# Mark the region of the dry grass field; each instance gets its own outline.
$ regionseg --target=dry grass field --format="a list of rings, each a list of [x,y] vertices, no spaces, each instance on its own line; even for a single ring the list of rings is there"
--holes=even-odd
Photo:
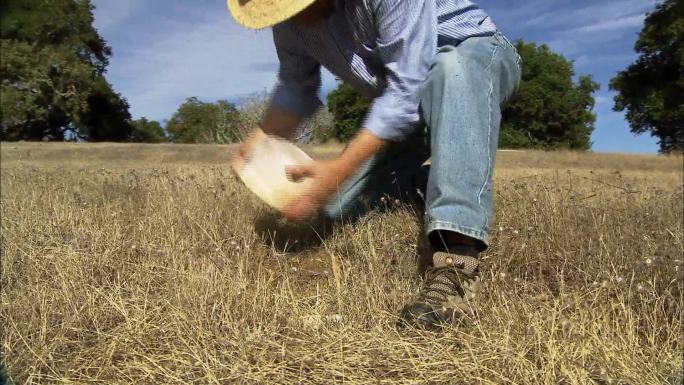
[[[496,214],[492,246],[484,256],[484,289],[473,324],[439,333],[395,329],[396,314],[415,292],[420,281],[415,260],[420,224],[409,208],[401,207],[323,232],[309,224],[285,224],[235,180],[227,168],[230,146],[3,143],[1,147],[1,311],[2,353],[7,370],[17,384],[632,384],[675,384],[682,365],[684,304],[683,157],[524,152],[500,152],[496,172]],[[308,148],[315,156],[328,156],[339,148]]]

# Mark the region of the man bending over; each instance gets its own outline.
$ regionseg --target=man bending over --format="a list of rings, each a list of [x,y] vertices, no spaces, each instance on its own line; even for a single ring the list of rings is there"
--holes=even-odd
[[[398,195],[423,187],[425,202],[425,234],[433,250],[432,263],[417,298],[402,309],[400,317],[405,324],[430,328],[452,324],[465,314],[478,290],[480,279],[478,254],[488,247],[493,203],[492,178],[499,132],[502,105],[513,95],[520,81],[520,59],[514,48],[484,11],[470,0],[228,0],[229,9],[238,22],[249,28],[272,28],[275,45],[280,62],[279,79],[261,129],[268,134],[290,139],[303,119],[312,116],[321,105],[317,94],[321,85],[321,65],[374,101],[359,132],[337,159],[291,167],[288,171],[295,180],[311,178],[313,187],[282,211],[289,219],[302,220],[321,214],[334,219],[362,211],[364,201],[380,192]],[[249,156],[251,137],[239,148],[232,167],[239,169]],[[429,156],[431,163],[426,184],[420,180],[418,171]]]

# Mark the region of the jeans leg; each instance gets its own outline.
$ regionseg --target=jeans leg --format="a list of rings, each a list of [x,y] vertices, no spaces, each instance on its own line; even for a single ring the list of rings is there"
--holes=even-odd
[[[323,211],[325,217],[332,220],[357,220],[370,210],[382,206],[380,199],[384,197],[393,201],[398,200],[404,203],[417,203],[416,200],[422,200],[416,190],[420,185],[421,166],[429,156],[428,146],[424,128],[403,141],[392,143],[384,150],[374,156],[349,180],[341,187],[339,193],[329,201]]]
[[[489,37],[477,37],[468,39],[457,46],[442,46],[421,95],[421,109],[431,137],[432,162],[426,196],[426,232],[429,237],[439,230],[453,231],[479,240],[482,250],[488,246],[490,223],[493,209],[492,178],[498,140],[502,104],[512,96],[520,82],[520,60],[514,48],[501,34]]]

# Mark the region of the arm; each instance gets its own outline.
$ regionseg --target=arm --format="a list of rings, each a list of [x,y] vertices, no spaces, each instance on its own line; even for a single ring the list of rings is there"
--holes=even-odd
[[[310,191],[290,204],[283,212],[286,217],[294,219],[302,219],[314,215],[351,175],[391,140],[398,140],[409,134],[418,121],[419,91],[428,73],[436,52],[437,41],[435,5],[433,1],[417,0],[410,1],[394,0],[371,0],[378,33],[377,48],[387,70],[387,87],[383,95],[375,99],[361,130],[338,159],[327,161],[320,161],[301,166],[290,167],[288,171],[293,179],[310,178],[314,180]]]
[[[311,217],[324,205],[328,198],[337,192],[342,184],[359,169],[362,164],[369,160],[372,156],[386,145],[387,141],[379,138],[368,130],[362,130],[337,159],[326,161],[317,161],[304,165],[288,167],[287,171],[291,179],[298,181],[304,178],[312,178],[311,188],[305,194],[291,203],[283,210],[283,214],[290,219],[301,220]]]
[[[418,120],[419,91],[433,62],[437,44],[436,19],[433,1],[416,0],[408,2],[399,0],[375,0],[374,10],[378,35],[378,49],[388,71],[387,80],[388,86],[383,95],[375,100],[365,120],[364,127],[335,162],[335,168],[338,174],[338,182],[346,180],[368,160],[391,140],[400,138],[410,131]]]
[[[296,38],[286,26],[275,26],[273,30],[273,37],[280,64],[277,83],[264,119],[243,142],[236,152],[232,162],[232,169],[237,171],[244,167],[253,146],[260,138],[260,132],[288,139],[292,137],[303,119],[310,117],[322,105],[317,95],[321,83],[320,68],[320,63],[305,53],[298,47]]]
[[[387,85],[384,93],[374,100],[363,126],[380,138],[391,140],[400,140],[412,132],[419,120],[419,94],[433,62],[437,51],[437,21],[435,1],[417,0],[408,1],[398,0],[368,0],[375,16],[377,34],[376,49],[387,71],[386,79]]]
[[[264,132],[286,138],[290,138],[302,120],[311,117],[322,105],[317,93],[321,86],[321,65],[298,45],[298,39],[286,25],[281,25],[273,28],[273,38],[280,64],[278,78],[262,128]]]
[[[366,162],[375,154],[386,146],[389,141],[383,140],[364,128],[355,136],[353,140],[337,160],[339,173],[339,179],[343,181],[350,177]]]
[[[287,171],[294,181],[299,181],[304,178],[315,177],[325,168],[330,169],[330,184],[317,184],[328,193],[333,193],[344,181],[350,177],[367,161],[376,153],[387,145],[388,141],[379,138],[368,130],[361,130],[356,136],[339,157],[333,160],[313,162],[312,164],[289,167]]]

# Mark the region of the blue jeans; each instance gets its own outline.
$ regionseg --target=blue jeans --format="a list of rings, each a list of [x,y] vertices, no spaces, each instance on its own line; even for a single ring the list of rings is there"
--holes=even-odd
[[[499,33],[488,37],[473,37],[462,42],[440,47],[420,97],[421,116],[424,122],[414,135],[400,142],[394,142],[367,162],[356,175],[345,183],[336,197],[330,201],[323,213],[331,219],[357,218],[371,208],[381,205],[382,199],[408,201],[424,198],[425,216],[425,230],[427,236],[436,231],[453,231],[480,241],[483,248],[489,246],[489,233],[493,207],[492,178],[498,141],[502,106],[513,96],[519,85],[521,73],[521,60],[515,49],[503,35]],[[421,165],[431,156],[429,171]]]

